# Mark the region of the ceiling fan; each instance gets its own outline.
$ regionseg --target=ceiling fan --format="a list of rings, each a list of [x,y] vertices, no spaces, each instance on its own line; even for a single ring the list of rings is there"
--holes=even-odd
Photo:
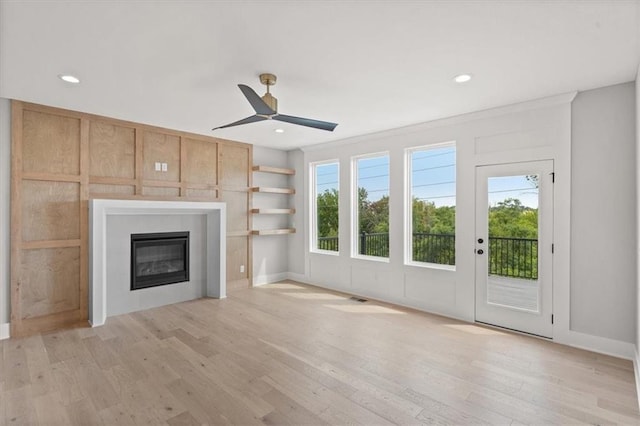
[[[238,84],[238,86],[255,111],[256,114],[229,124],[217,127],[211,130],[226,128],[270,119],[328,131],[333,131],[338,123],[334,123],[311,119],[287,115],[278,113],[277,108],[277,99],[270,94],[269,87],[276,84],[277,77],[273,74],[265,73],[259,75],[261,83],[267,86],[267,93],[260,98],[253,89],[246,85]]]

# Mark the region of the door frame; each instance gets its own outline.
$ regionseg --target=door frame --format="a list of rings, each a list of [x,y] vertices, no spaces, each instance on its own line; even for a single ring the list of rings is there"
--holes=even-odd
[[[475,169],[474,250],[474,318],[476,322],[552,339],[554,327],[554,264],[553,247],[554,243],[555,197],[554,189],[555,171],[553,159],[521,161],[476,165]],[[537,313],[509,306],[491,305],[485,301],[488,287],[488,270],[489,240],[488,231],[478,229],[487,225],[487,208],[489,203],[487,197],[487,178],[492,177],[540,174],[539,194],[538,275],[538,299],[541,307]],[[483,238],[483,243],[478,243],[478,238]],[[487,254],[478,254],[479,249]],[[483,317],[479,318],[480,311]]]

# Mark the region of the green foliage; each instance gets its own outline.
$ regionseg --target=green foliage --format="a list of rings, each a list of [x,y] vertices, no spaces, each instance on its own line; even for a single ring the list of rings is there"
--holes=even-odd
[[[317,233],[319,237],[337,237],[339,229],[339,215],[338,210],[339,194],[337,189],[326,189],[323,193],[318,195],[316,204],[317,208]]]
[[[509,198],[489,208],[489,237],[527,238],[537,239],[538,231],[538,210],[530,207],[523,206],[519,199]]]
[[[519,199],[509,198],[490,207],[488,212],[490,252],[489,267],[492,274],[537,279],[537,241],[520,241],[516,239],[526,239],[537,240],[538,230],[538,209],[524,206]],[[451,265],[455,264],[455,206],[442,206],[436,207],[434,203],[414,198],[412,202],[413,220],[413,241],[412,260],[417,261]],[[366,255],[389,257],[389,197],[385,196],[376,201],[369,201],[366,189],[358,188],[359,219],[359,252]],[[317,196],[318,220],[318,238],[337,239],[323,242],[323,249],[337,250],[338,222],[338,191],[332,188]],[[510,239],[505,242],[498,237]]]
[[[413,233],[424,233],[454,235],[455,233],[455,206],[444,206],[436,207],[433,202],[426,202],[414,197],[412,202],[413,216]]]

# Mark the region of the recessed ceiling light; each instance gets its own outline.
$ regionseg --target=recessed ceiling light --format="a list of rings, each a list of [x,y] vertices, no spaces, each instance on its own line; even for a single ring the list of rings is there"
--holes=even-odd
[[[461,74],[454,77],[454,81],[457,83],[464,83],[470,81],[472,77],[470,74]]]
[[[276,133],[284,133],[284,129],[280,128],[278,128],[274,130]]]
[[[76,84],[80,83],[80,79],[75,76],[67,74],[63,74],[58,76],[60,79],[68,83]]]

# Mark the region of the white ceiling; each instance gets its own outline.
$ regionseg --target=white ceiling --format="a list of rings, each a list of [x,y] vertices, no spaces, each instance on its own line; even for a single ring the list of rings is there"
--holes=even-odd
[[[634,80],[640,58],[640,1],[255,1],[0,1],[0,97],[13,98],[277,148],[288,149],[355,136],[575,90],[582,90]],[[279,79],[272,92],[279,100],[279,112],[340,123],[333,133],[270,121],[211,132],[211,128],[254,114],[236,84],[244,82],[263,95],[257,74],[274,72]],[[73,73],[83,80],[74,88],[56,78],[61,73]],[[453,76],[469,72],[475,77],[466,85],[453,84]],[[284,134],[273,133],[278,126],[286,129]]]

